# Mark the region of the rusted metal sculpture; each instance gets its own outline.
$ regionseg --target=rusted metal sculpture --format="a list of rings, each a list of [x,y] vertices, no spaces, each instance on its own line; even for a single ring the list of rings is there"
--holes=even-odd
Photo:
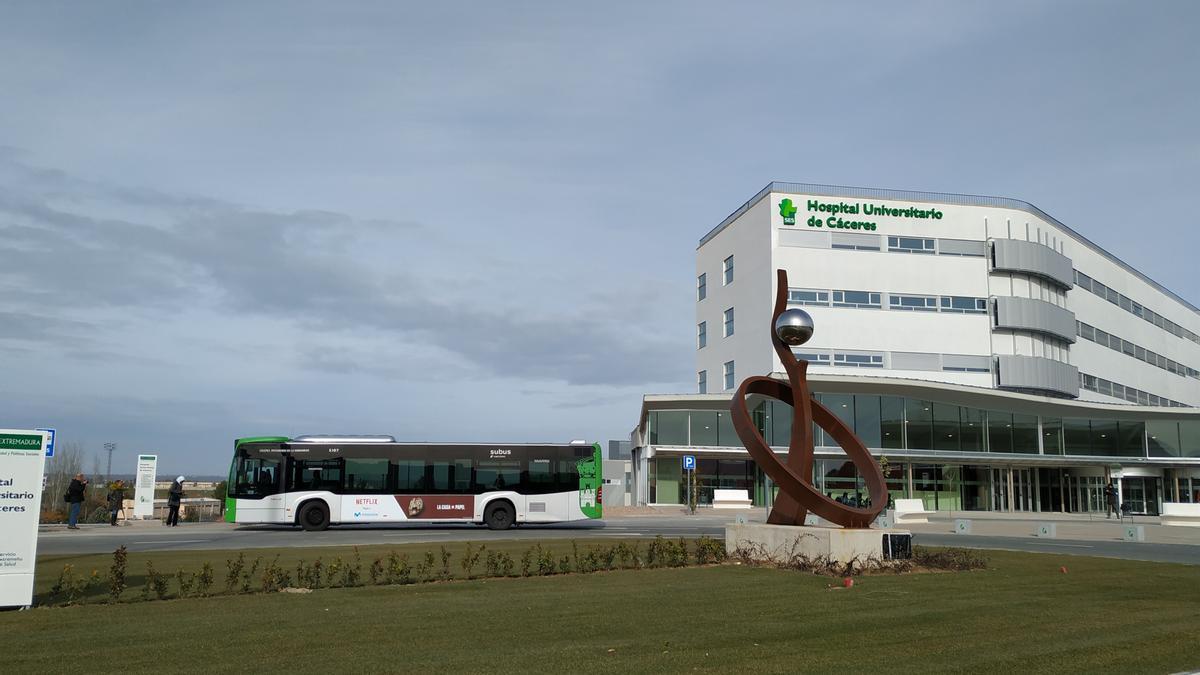
[[[787,310],[788,285],[786,271],[777,269],[777,291],[771,326],[772,343],[782,362],[788,377],[787,383],[770,377],[754,376],[742,381],[731,403],[731,415],[734,429],[755,462],[781,489],[768,518],[768,523],[786,525],[802,525],[809,511],[827,520],[849,528],[866,528],[883,511],[888,501],[885,479],[879,466],[862,442],[844,422],[819,402],[812,400],[806,377],[808,362],[796,358],[790,347],[804,343],[812,333],[812,322],[804,310]],[[871,500],[870,508],[858,508],[832,500],[815,488],[812,482],[814,457],[813,421],[834,439],[858,469],[865,481]],[[793,416],[786,464],[779,460],[753,422],[745,400],[750,394],[758,394],[793,406]]]

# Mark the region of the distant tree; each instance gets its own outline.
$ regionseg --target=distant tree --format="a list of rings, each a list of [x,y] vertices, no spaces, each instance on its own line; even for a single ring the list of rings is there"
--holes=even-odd
[[[220,500],[220,508],[222,515],[225,507],[224,501],[225,502],[227,491],[227,481],[217,482],[211,492],[211,497]]]

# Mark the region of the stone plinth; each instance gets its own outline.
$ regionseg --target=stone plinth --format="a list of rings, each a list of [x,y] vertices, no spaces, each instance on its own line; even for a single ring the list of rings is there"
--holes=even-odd
[[[885,559],[883,548],[885,535],[909,535],[907,531],[891,529],[870,529],[866,528],[850,529],[835,527],[778,525],[758,523],[727,524],[725,539],[727,551],[731,554],[739,548],[752,551],[752,558],[782,562],[799,555],[812,559],[828,558],[844,564],[856,558],[862,563],[870,559],[880,561]]]

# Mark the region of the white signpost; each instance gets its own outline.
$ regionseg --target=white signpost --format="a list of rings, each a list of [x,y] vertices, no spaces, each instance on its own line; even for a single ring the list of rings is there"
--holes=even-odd
[[[152,518],[154,514],[154,490],[156,475],[157,455],[138,455],[133,515],[139,518]]]
[[[44,431],[0,429],[0,607],[30,606],[32,602],[37,540],[46,447],[50,439]]]

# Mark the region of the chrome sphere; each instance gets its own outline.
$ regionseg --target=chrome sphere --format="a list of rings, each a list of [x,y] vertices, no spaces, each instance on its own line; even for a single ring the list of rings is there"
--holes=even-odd
[[[783,311],[775,322],[774,330],[779,339],[789,346],[797,346],[806,343],[812,336],[815,330],[813,319],[809,313],[801,309],[794,308]]]

